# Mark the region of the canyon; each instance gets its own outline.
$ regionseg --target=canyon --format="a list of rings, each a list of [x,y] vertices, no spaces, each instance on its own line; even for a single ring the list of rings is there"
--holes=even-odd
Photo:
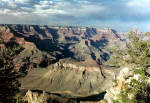
[[[117,32],[118,31],[108,28],[103,29],[88,27],[63,26],[31,25],[20,25],[18,24],[14,25],[8,24],[4,24],[0,26],[0,33],[1,33],[0,37],[6,42],[16,43],[22,47],[22,51],[14,59],[15,67],[22,77],[19,80],[21,84],[21,89],[26,91],[29,90],[44,91],[47,93],[58,94],[65,97],[72,98],[81,98],[90,96],[94,95],[98,95],[104,92],[112,86],[112,82],[118,74],[121,68],[109,66],[107,62],[109,60],[112,53],[111,51],[111,47],[120,45],[124,45],[126,41],[126,37],[125,34]],[[5,48],[5,45],[1,44],[0,43],[0,47]]]

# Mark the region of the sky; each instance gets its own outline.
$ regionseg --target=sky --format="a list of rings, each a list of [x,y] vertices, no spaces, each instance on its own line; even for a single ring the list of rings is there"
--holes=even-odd
[[[102,28],[111,28],[124,32],[131,30],[135,30],[136,29],[143,32],[150,31],[150,0],[0,0],[0,24],[28,24],[49,25],[54,25],[75,26],[92,26]]]

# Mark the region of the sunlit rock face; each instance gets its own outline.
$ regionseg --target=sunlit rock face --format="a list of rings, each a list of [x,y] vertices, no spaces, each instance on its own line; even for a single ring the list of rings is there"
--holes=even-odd
[[[29,89],[24,97],[24,100],[28,102],[29,103],[47,103],[47,98],[45,93],[40,94],[36,92],[33,92],[31,91]]]
[[[113,103],[113,100],[117,100],[118,98],[118,94],[120,94],[121,90],[125,89],[124,88],[124,85],[128,83],[133,79],[131,78],[137,77],[137,76],[133,74],[133,69],[132,69],[128,67],[123,67],[125,68],[122,68],[119,74],[116,79],[116,83],[114,83],[112,87],[110,89],[106,90],[106,94],[104,98],[106,100],[107,100],[108,103]]]
[[[48,92],[55,93],[66,94],[75,97],[82,96],[84,96],[82,97],[91,95],[98,94],[104,91],[112,85],[112,76],[108,74],[105,78],[103,74],[102,75],[102,70],[98,67],[92,67],[80,66],[74,63],[73,64],[69,63],[64,63],[61,62],[57,63],[48,67],[47,69],[30,71],[26,77],[21,80],[22,84],[22,88],[24,88],[34,90],[34,88],[38,89],[39,90],[43,90]],[[106,84],[109,83],[108,85]],[[106,71],[105,73],[107,73]]]
[[[146,87],[142,87],[140,86],[145,86],[149,85],[149,80],[150,80],[149,76],[146,76],[141,73],[142,72],[138,72],[136,71],[141,71],[142,68],[134,67],[135,68],[128,67],[124,67],[126,68],[122,68],[119,74],[116,79],[116,82],[112,83],[114,84],[111,88],[106,91],[105,100],[109,103],[113,103],[117,100],[119,102],[121,102],[122,101],[124,97],[122,97],[122,93],[123,91],[123,96],[126,92],[127,94],[125,98],[129,99],[130,101],[134,101],[137,96],[139,92],[136,91],[139,90],[144,91],[144,92],[148,90]],[[129,89],[130,91],[130,92],[128,91]],[[142,90],[140,89],[142,88]],[[148,74],[148,71],[147,72]]]

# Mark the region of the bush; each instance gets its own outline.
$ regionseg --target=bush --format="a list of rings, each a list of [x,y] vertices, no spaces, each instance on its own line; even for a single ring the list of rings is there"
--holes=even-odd
[[[15,94],[20,90],[18,88],[20,85],[17,79],[18,78],[18,74],[15,70],[15,67],[13,62],[13,58],[17,55],[21,48],[15,45],[12,46],[7,48],[0,48],[0,102],[3,103],[15,103],[16,100],[14,98]]]
[[[130,82],[126,82],[123,91],[122,89],[119,95],[117,100],[113,100],[114,103],[148,103],[150,100],[150,75],[148,71],[150,66],[150,33],[146,33],[145,35],[141,36],[137,34],[138,33],[131,31],[128,36],[129,37],[129,41],[126,45],[126,48],[123,50],[113,49],[113,53],[112,60],[115,60],[115,63],[120,66],[127,65],[134,69],[134,73],[133,77],[130,77],[125,80],[130,80]],[[124,60],[124,57],[128,57],[126,58]],[[114,63],[113,61],[112,64]]]

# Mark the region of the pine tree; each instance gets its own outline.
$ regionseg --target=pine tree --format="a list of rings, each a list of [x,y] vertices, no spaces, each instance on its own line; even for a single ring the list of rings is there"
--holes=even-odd
[[[0,48],[0,103],[15,103],[14,95],[15,97],[15,95],[18,91],[19,83],[17,79],[18,78],[17,73],[15,70],[14,64],[13,61],[14,57],[20,52],[21,48],[21,47],[16,44],[11,42],[12,43],[6,43],[6,47],[8,48]],[[10,46],[8,45],[11,44]]]
[[[131,82],[125,84],[124,88],[120,93],[117,100],[114,100],[114,103],[148,103],[150,100],[150,74],[149,70],[150,64],[150,33],[145,33],[147,34],[140,35],[136,32],[131,31],[128,36],[129,38],[128,44],[127,42],[126,47],[127,48],[121,49],[123,50],[119,49],[113,48],[113,53],[114,53],[111,60],[115,60],[116,61],[111,64],[115,63],[120,66],[126,65],[130,65],[131,69],[132,67],[134,71],[134,76],[139,76],[139,78],[137,79],[133,77],[134,78],[130,78]],[[131,97],[133,98],[130,98]]]

